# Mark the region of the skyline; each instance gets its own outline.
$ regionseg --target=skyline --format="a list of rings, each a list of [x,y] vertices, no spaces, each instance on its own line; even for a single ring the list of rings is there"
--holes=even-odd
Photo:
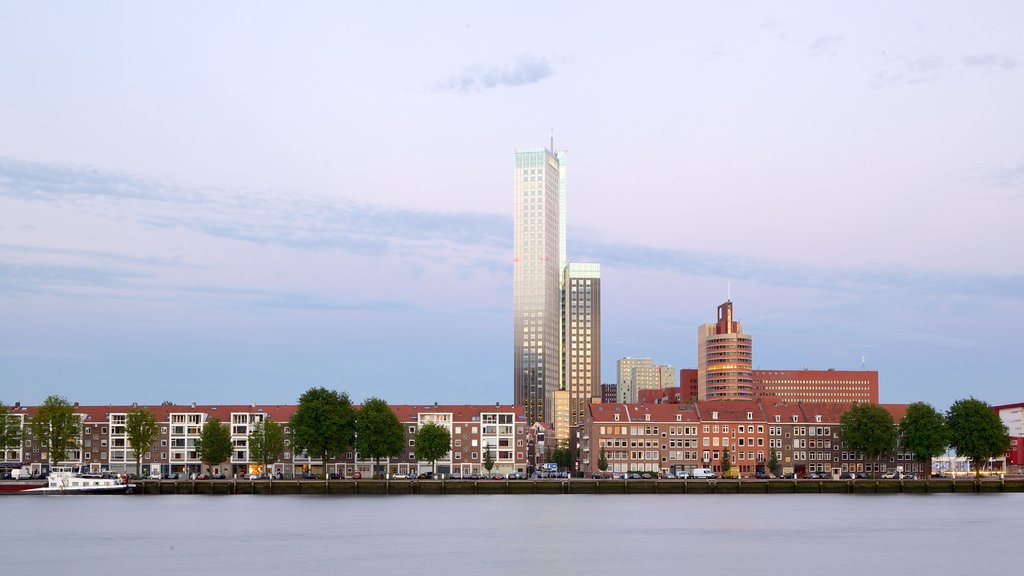
[[[1018,253],[1024,209],[1024,75],[1024,42],[1015,27],[1024,7],[1003,1],[961,10],[927,3],[875,4],[842,10],[819,7],[679,7],[655,2],[628,14],[600,2],[584,13],[567,6],[527,3],[522,11],[503,13],[468,3],[388,9],[312,2],[295,4],[67,4],[0,2],[0,126],[0,402],[36,404],[51,393],[84,403],[292,403],[311,385],[347,390],[355,402],[376,395],[396,404],[510,402],[514,149],[545,146],[550,134],[571,155],[567,259],[602,263],[602,371],[607,382],[619,357],[645,357],[680,368],[696,367],[696,331],[728,297],[752,341],[754,369],[837,368],[878,370],[881,402],[929,401],[942,410],[956,399],[973,395],[994,405],[1020,402],[1016,329],[1024,319],[1024,262]]]

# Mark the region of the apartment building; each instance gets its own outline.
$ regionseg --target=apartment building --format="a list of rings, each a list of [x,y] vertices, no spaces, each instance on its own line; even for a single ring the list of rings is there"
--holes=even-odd
[[[292,451],[287,425],[297,406],[291,405],[192,405],[181,406],[142,406],[158,421],[159,433],[155,446],[142,455],[142,474],[191,474],[205,471],[230,476],[264,471],[261,466],[250,459],[248,437],[257,423],[269,420],[285,424],[285,448],[279,460],[266,471],[289,477],[309,471],[346,477],[371,474],[373,462],[360,456],[354,449],[326,462]],[[522,407],[510,405],[397,405],[391,407],[403,425],[408,449],[398,457],[381,461],[388,473],[416,473],[431,469],[431,463],[415,460],[415,435],[420,426],[430,422],[445,426],[452,435],[452,450],[436,462],[437,473],[484,473],[485,452],[490,449],[494,463],[493,472],[527,472],[527,428]],[[93,472],[135,472],[135,454],[126,436],[125,421],[128,413],[140,406],[77,406],[73,408],[81,423],[76,441],[78,448],[69,452],[66,459],[53,464],[61,466],[79,466]],[[3,467],[43,471],[49,466],[48,456],[32,436],[29,424],[37,408],[15,404],[8,415],[23,429],[22,446],[5,448]],[[200,462],[196,447],[203,426],[212,417],[230,427],[233,450],[228,460],[209,470]]]

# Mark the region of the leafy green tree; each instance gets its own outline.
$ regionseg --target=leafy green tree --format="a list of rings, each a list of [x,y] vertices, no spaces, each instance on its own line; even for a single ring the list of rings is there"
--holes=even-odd
[[[81,418],[74,413],[74,406],[63,397],[52,395],[46,398],[32,419],[30,427],[34,440],[47,454],[47,460],[52,469],[53,464],[67,459],[69,451],[77,449],[79,445],[78,441],[81,425]]]
[[[769,450],[769,458],[767,464],[769,469],[772,474],[776,476],[780,475],[780,464],[776,450]]]
[[[202,463],[206,464],[208,469],[227,460],[231,456],[233,449],[229,429],[216,418],[211,417],[204,424],[199,438],[196,443],[196,450]]]
[[[0,459],[3,459],[3,452],[7,449],[20,447],[22,440],[22,430],[16,417],[10,414],[7,407],[0,401]]]
[[[731,457],[730,452],[728,447],[724,448],[722,453],[722,457],[720,461],[722,472],[723,477],[726,477],[726,474],[730,471],[731,467]]]
[[[602,473],[606,471],[608,467],[608,462],[605,451],[603,446],[600,451],[598,462],[598,468]]]
[[[944,415],[933,408],[930,404],[923,402],[916,402],[908,406],[906,413],[900,422],[899,427],[904,448],[913,452],[915,458],[923,462],[944,453],[949,445],[949,434]]]
[[[856,403],[840,417],[840,436],[844,446],[849,450],[863,453],[867,459],[876,460],[893,452],[896,446],[896,428],[891,414],[883,408],[875,404],[867,403]]]
[[[380,471],[380,459],[385,458],[393,458],[402,454],[405,444],[405,436],[402,424],[385,400],[374,397],[367,399],[355,414],[355,447],[361,457],[368,457],[374,460],[374,474],[376,478]]]
[[[489,475],[495,464],[493,452],[491,445],[486,445],[483,457],[483,466]]]
[[[546,462],[551,463],[557,463],[559,470],[568,470],[571,463],[571,457],[569,448],[560,446],[548,453],[546,458]]]
[[[133,450],[137,466],[136,474],[141,476],[141,462],[145,452],[149,452],[156,442],[159,432],[159,427],[153,415],[147,410],[142,408],[129,411],[126,416],[125,431],[128,441]]]
[[[957,400],[947,411],[946,418],[950,436],[950,443],[958,456],[970,458],[975,466],[976,476],[980,477],[982,465],[990,459],[1002,454],[1010,447],[1010,438],[1006,427],[988,403],[972,398]]]
[[[420,427],[416,434],[415,441],[415,456],[418,460],[431,462],[432,468],[436,473],[436,461],[444,456],[450,451],[451,445],[451,436],[447,428],[436,423],[430,422]]]
[[[256,423],[248,436],[248,448],[250,460],[260,464],[264,472],[270,474],[269,467],[278,460],[284,449],[284,437],[283,426],[268,419]]]
[[[312,458],[321,460],[325,468],[330,458],[338,456],[348,450],[354,443],[355,430],[353,410],[348,395],[321,387],[309,389],[300,396],[297,408],[291,419],[290,424],[293,447],[294,451],[304,451]]]

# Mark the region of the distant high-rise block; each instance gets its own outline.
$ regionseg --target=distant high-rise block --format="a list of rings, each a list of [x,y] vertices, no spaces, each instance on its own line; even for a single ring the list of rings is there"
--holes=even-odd
[[[617,384],[613,383],[601,383],[601,403],[613,403],[617,402]]]
[[[564,275],[563,321],[564,389],[568,391],[569,417],[569,426],[576,427],[582,423],[588,412],[587,405],[601,399],[601,314],[600,307],[601,297],[600,265],[596,263],[567,263]]]
[[[562,335],[561,326],[561,278],[565,263],[564,203],[565,199],[565,152],[539,148],[515,150],[514,305],[514,391],[515,403],[523,406],[527,422],[531,424],[538,421],[553,422],[553,394],[560,388]]]
[[[733,320],[732,301],[727,301],[718,307],[718,321],[714,324],[706,324],[698,327],[698,396],[699,400],[751,399],[754,395],[754,386],[752,370],[752,340],[750,335],[743,333],[741,323]]]

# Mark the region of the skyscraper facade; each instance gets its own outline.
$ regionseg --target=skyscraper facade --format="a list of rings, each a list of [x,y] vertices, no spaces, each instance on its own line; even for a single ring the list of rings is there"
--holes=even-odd
[[[569,414],[569,427],[581,426],[588,413],[587,404],[600,401],[601,367],[600,338],[601,330],[600,293],[600,263],[567,263],[564,272],[564,306],[563,321],[564,387],[568,392]]]
[[[514,388],[515,404],[523,406],[528,423],[553,421],[553,395],[559,389],[562,376],[561,286],[565,258],[564,221],[562,210],[565,199],[565,184],[564,173],[565,153],[545,148],[516,149],[515,156],[514,302]]]
[[[742,332],[742,324],[733,319],[733,309],[731,301],[727,301],[718,307],[718,321],[714,324],[704,324],[698,328],[698,400],[751,399],[754,395],[754,388],[752,362],[752,341],[751,336]]]

